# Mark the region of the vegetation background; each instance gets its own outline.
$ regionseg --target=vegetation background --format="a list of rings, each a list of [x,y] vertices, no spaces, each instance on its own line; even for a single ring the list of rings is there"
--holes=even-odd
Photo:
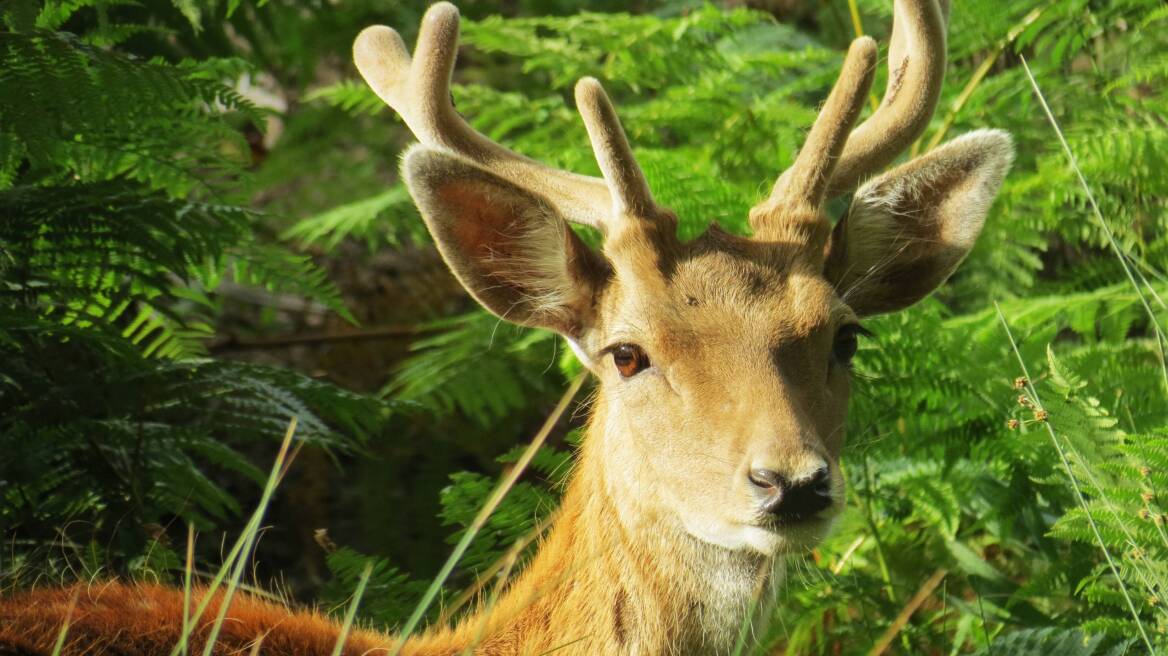
[[[195,529],[196,574],[213,573],[261,495],[266,469],[293,414],[302,448],[273,500],[251,562],[253,582],[342,613],[367,563],[373,566],[359,615],[384,628],[399,627],[493,488],[579,368],[552,335],[504,326],[473,306],[438,260],[395,170],[409,132],[359,81],[347,54],[354,35],[369,23],[393,24],[411,41],[425,5],[384,0],[7,0],[0,10],[0,587],[112,575],[179,581],[189,526]],[[845,466],[851,489],[848,510],[830,541],[792,564],[770,625],[749,636],[744,649],[758,653],[1145,654],[1168,649],[1168,373],[1164,327],[1168,321],[1168,11],[1160,0],[958,0],[952,12],[947,83],[938,112],[914,153],[969,129],[998,126],[1014,134],[1019,156],[974,253],[943,291],[907,313],[866,322],[876,335],[860,351]],[[713,220],[742,233],[748,209],[792,158],[855,33],[873,33],[885,48],[892,15],[889,0],[757,0],[710,5],[688,0],[478,0],[467,3],[454,100],[480,130],[528,155],[579,172],[597,173],[569,89],[584,74],[605,80],[658,198],[677,211],[689,236]],[[524,554],[557,500],[583,416],[567,418],[461,559],[426,618],[455,615],[513,544]]]

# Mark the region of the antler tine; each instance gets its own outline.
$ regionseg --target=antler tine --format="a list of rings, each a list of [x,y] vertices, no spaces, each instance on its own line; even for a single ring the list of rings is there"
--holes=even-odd
[[[876,42],[867,36],[853,40],[838,79],[809,133],[795,161],[776,181],[770,197],[763,207],[780,205],[796,212],[804,208],[816,211],[822,201],[852,126],[858,116],[873,79],[877,52]],[[764,211],[754,214],[756,223],[765,221],[771,214]]]
[[[944,77],[946,62],[946,30],[950,0],[895,0],[892,33],[888,57],[889,75],[885,93],[877,110],[850,135],[827,190],[828,198],[853,190],[863,178],[877,172],[891,162],[921,134],[927,126],[937,105]]]
[[[450,150],[511,181],[539,193],[557,209],[565,219],[603,229],[603,222],[607,219],[614,200],[605,181],[548,167],[497,144],[476,131],[457,113],[451,101],[450,81],[457,52],[459,16],[457,8],[445,1],[432,5],[423,18],[414,56],[412,60],[399,34],[389,26],[368,27],[358,35],[353,48],[354,60],[364,79],[382,100],[400,114],[414,135],[424,144]]]
[[[629,215],[644,218],[656,218],[660,213],[642,171],[636,161],[624,131],[614,108],[599,81],[594,78],[586,77],[578,81],[575,92],[577,107],[584,121],[596,159],[613,197],[615,216]]]

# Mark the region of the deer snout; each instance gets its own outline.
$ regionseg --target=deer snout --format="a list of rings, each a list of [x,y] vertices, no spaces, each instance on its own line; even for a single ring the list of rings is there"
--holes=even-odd
[[[825,463],[811,472],[792,479],[785,476],[772,469],[759,467],[753,468],[748,472],[748,478],[763,499],[761,508],[763,512],[781,521],[797,521],[815,516],[832,505],[832,484],[829,466]]]

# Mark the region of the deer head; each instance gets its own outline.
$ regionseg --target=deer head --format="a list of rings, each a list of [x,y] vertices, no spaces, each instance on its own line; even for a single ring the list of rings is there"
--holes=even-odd
[[[470,127],[452,107],[449,86],[457,48],[458,12],[445,2],[426,12],[413,58],[392,28],[371,26],[359,35],[354,49],[357,67],[374,91],[400,114],[421,143],[408,150],[401,164],[405,180],[446,262],[469,292],[502,320],[558,331],[599,380],[598,400],[581,467],[594,467],[619,505],[621,522],[671,527],[705,545],[768,556],[809,546],[821,537],[844,503],[839,463],[849,392],[849,369],[866,316],[905,309],[944,282],[971,249],[1012,157],[1011,139],[1001,131],[975,131],[862,184],[835,229],[822,204],[880,171],[924,131],[937,102],[945,68],[946,0],[896,0],[887,89],[878,110],[853,130],[873,78],[878,49],[869,37],[853,41],[838,79],[795,161],[750,214],[751,238],[734,236],[714,226],[689,243],[677,239],[675,214],[655,202],[609,100],[597,80],[584,78],[574,95],[604,179],[551,169],[494,143]],[[569,221],[592,226],[605,235],[602,251],[593,251],[569,228]]]

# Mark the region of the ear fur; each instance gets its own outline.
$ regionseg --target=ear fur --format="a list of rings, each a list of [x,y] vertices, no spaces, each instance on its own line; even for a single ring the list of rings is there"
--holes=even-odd
[[[970,251],[1013,158],[1012,140],[1006,132],[998,130],[979,130],[960,137],[863,185],[855,194],[847,215],[834,227],[824,272],[843,300],[860,316],[896,311],[914,304],[946,280]]]
[[[403,158],[403,177],[443,257],[467,291],[486,308],[503,319],[523,325],[548,328],[573,338],[590,319],[594,297],[604,282],[607,264],[584,244],[545,199],[449,152],[415,145]]]

